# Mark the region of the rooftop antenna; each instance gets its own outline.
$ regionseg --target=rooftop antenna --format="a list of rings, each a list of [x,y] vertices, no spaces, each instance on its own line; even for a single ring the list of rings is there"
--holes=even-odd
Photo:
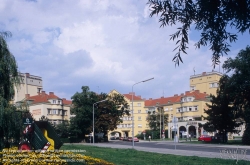
[[[194,74],[195,76],[195,67],[193,68]]]

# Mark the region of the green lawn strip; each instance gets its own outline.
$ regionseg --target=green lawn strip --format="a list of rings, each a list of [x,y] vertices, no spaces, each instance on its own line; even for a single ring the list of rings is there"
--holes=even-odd
[[[99,158],[115,164],[116,165],[170,165],[168,164],[175,165],[227,165],[236,164],[236,160],[229,160],[214,158],[205,158],[194,156],[181,156],[165,154],[153,153],[141,151],[139,151],[131,149],[117,149],[111,148],[80,145],[65,145],[61,147],[61,150],[86,150],[86,152],[82,154],[96,158]],[[245,161],[239,160],[237,164],[238,165],[249,165],[249,161]]]

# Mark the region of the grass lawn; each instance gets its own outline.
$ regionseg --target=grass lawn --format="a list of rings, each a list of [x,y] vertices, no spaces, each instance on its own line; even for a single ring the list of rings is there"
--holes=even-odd
[[[86,150],[86,152],[82,153],[82,154],[93,157],[102,159],[115,164],[116,165],[232,165],[236,164],[236,160],[212,159],[214,158],[204,158],[193,156],[181,156],[162,154],[139,151],[131,149],[120,149],[108,148],[83,145],[64,145],[59,149],[64,150]],[[245,161],[239,160],[237,164],[238,165],[249,165],[250,163],[249,161]]]

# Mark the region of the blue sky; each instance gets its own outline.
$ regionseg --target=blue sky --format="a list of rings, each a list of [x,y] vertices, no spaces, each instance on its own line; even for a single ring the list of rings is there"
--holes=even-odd
[[[7,39],[10,50],[16,58],[20,72],[43,77],[43,87],[46,92],[54,92],[60,97],[64,97],[69,99],[77,92],[81,91],[81,86],[89,86],[91,91],[107,93],[113,89],[117,90],[123,94],[131,92],[134,83],[153,77],[153,80],[134,86],[134,92],[144,98],[157,98],[163,96],[171,96],[175,94],[179,94],[189,90],[189,78],[193,73],[193,68],[195,68],[197,74],[212,71],[211,52],[207,46],[199,50],[195,49],[194,44],[199,40],[199,33],[195,31],[191,31],[189,35],[190,40],[189,45],[188,55],[182,55],[184,62],[177,68],[172,60],[174,54],[175,42],[169,40],[169,35],[175,32],[178,26],[161,28],[157,17],[149,18],[149,7],[146,0],[77,0],[73,1],[67,0],[38,0],[34,1],[28,0],[0,0],[0,31],[11,31],[12,37]],[[244,49],[249,42],[249,33],[239,36],[237,43],[232,44],[231,51],[228,56],[222,57],[221,62],[230,56],[234,57],[238,53],[240,49]],[[218,67],[214,70],[219,71]]]

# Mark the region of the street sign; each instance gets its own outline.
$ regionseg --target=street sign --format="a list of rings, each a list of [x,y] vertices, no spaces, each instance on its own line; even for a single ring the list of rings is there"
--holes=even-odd
[[[33,121],[33,119],[31,118],[23,118],[23,124],[26,125],[31,125]]]
[[[178,122],[178,118],[174,117],[173,118],[172,123],[175,124],[179,123]]]

